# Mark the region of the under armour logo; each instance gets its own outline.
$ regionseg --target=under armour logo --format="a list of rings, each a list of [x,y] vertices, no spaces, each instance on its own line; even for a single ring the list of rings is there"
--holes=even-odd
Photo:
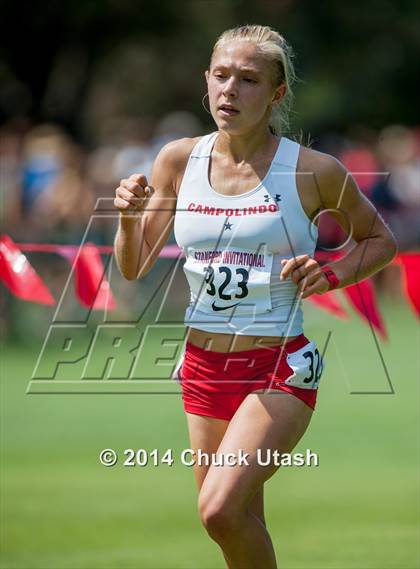
[[[274,200],[275,198],[276,203],[277,202],[281,201],[281,196],[280,194],[276,194]]]

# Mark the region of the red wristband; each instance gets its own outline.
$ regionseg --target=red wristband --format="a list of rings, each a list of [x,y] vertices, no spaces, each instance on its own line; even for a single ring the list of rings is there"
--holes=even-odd
[[[339,285],[340,283],[339,279],[336,274],[329,265],[325,265],[322,267],[322,271],[326,277],[328,281],[329,285],[329,291],[332,290],[336,289]]]

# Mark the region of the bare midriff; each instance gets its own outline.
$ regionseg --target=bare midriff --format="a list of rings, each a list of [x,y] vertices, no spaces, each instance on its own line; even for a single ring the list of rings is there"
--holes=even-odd
[[[249,336],[209,332],[187,327],[187,341],[192,344],[198,347],[206,350],[226,353],[242,351],[258,348],[263,348],[281,346],[286,342],[293,340],[296,336],[285,337],[273,336]]]

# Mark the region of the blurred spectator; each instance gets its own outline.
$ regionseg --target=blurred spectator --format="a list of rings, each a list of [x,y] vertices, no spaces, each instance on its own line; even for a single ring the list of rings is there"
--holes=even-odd
[[[94,197],[84,176],[84,153],[82,147],[77,146],[62,129],[54,125],[40,125],[29,132],[24,142],[22,162],[22,209],[25,226],[25,239],[30,232],[34,238],[41,240],[78,241],[85,228],[93,209]]]
[[[379,165],[374,153],[371,149],[365,146],[357,146],[345,151],[344,151],[339,158],[353,176],[362,192],[369,198],[371,199],[372,195],[372,190],[378,179]]]
[[[199,136],[203,134],[200,122],[192,113],[184,111],[176,111],[165,115],[157,125],[154,134],[153,143],[154,153],[157,154],[162,147],[167,143],[178,138],[190,137],[191,138]]]
[[[0,132],[0,198],[2,205],[3,229],[9,232],[9,228],[17,226],[21,220],[22,168],[22,144],[23,138],[28,126],[27,121],[13,120],[1,127]]]
[[[112,172],[113,178],[116,182],[123,178],[127,177],[134,173],[144,173],[146,176],[150,176],[152,166],[154,158],[151,142],[154,126],[151,120],[143,118],[141,119],[129,117],[125,119],[124,123],[120,124],[118,144],[112,166]]]
[[[389,172],[389,177],[381,179],[373,190],[373,200],[389,223],[398,241],[400,249],[407,250],[418,248],[420,243],[420,156],[416,138],[414,132],[401,125],[394,125],[386,128],[380,133],[377,146],[378,156],[385,172]]]
[[[177,138],[198,136],[203,133],[200,121],[191,112],[177,111],[165,115],[157,124],[149,117],[118,116],[111,117],[102,125],[97,147],[90,149],[77,145],[62,128],[53,124],[42,124],[28,130],[28,123],[16,121],[2,127],[0,139],[0,192],[3,199],[6,228],[15,239],[66,242],[78,243],[83,235],[98,198],[106,198],[107,209],[112,208],[114,189],[119,180],[138,171],[150,176],[153,160],[164,144]],[[330,132],[317,139],[314,147],[337,156],[354,176],[361,189],[373,202],[388,222],[396,235],[401,250],[420,247],[419,147],[419,133],[397,124],[386,128],[378,135],[372,130],[359,125],[344,136]],[[345,237],[338,223],[327,213],[320,217],[320,246],[330,250],[339,247]],[[97,238],[99,242],[111,242],[115,231],[114,220],[98,220],[88,239]]]
[[[60,174],[63,160],[63,148],[66,142],[64,134],[60,128],[54,125],[45,124],[36,127],[28,133],[24,141],[22,171],[22,204],[24,213],[30,212],[34,202],[47,188],[51,184],[57,179]]]

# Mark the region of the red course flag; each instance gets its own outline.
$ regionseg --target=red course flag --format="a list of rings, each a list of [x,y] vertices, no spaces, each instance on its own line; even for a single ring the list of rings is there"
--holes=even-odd
[[[26,257],[15,244],[9,236],[3,235],[0,239],[0,278],[11,292],[16,296],[24,300],[49,305],[55,305],[55,300],[47,287],[30,264]]]
[[[342,289],[343,292],[347,297],[352,305],[362,318],[373,326],[375,330],[377,330],[383,339],[387,339],[387,332],[378,306],[372,281],[370,279],[366,279],[360,282]]]
[[[47,304],[55,304],[54,299],[46,286],[31,266],[22,251],[52,253],[63,255],[74,267],[76,284],[76,293],[80,302],[88,308],[113,310],[116,306],[109,284],[104,276],[104,270],[100,254],[113,254],[113,246],[86,244],[79,251],[76,245],[62,245],[30,243],[15,244],[6,234],[0,238],[0,278],[13,294],[25,300]],[[388,336],[376,301],[374,287],[369,279],[343,289],[342,290],[359,315],[379,332],[384,339]],[[401,253],[393,260],[393,264],[399,264],[403,267],[402,276],[404,281],[405,295],[416,313],[420,317],[420,252]],[[325,295],[312,295],[308,299],[319,307],[339,317],[344,318],[349,316],[333,290]],[[160,257],[176,258],[183,254],[176,244],[168,244],[161,250]],[[335,261],[342,255],[316,251],[317,261]]]
[[[307,298],[312,302],[312,303],[337,317],[342,318],[348,318],[348,314],[346,310],[341,305],[335,291],[330,291],[323,295],[317,294],[313,294]]]
[[[404,273],[403,277],[405,293],[407,298],[416,312],[417,316],[420,316],[420,255],[418,254],[403,253],[398,256],[398,260],[401,262]]]
[[[116,304],[109,283],[105,277],[103,264],[97,247],[91,243],[82,246],[78,252],[69,258],[74,263],[75,279],[76,277],[75,285],[77,297],[84,306],[99,310],[115,310]]]

